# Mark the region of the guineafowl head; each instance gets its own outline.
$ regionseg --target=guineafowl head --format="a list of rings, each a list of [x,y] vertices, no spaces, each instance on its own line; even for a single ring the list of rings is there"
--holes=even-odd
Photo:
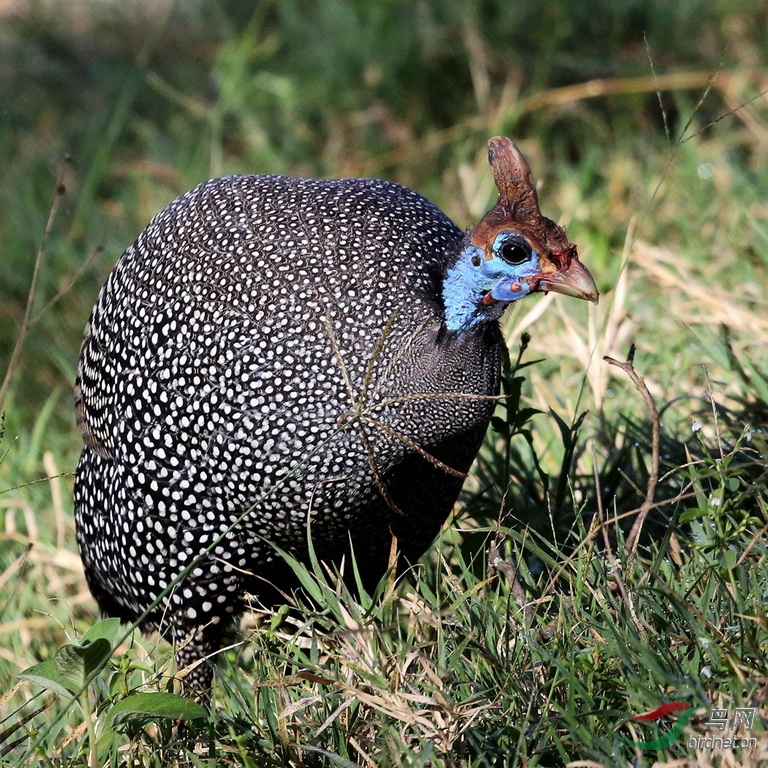
[[[536,189],[532,182],[528,163],[514,143],[505,137],[495,137],[488,142],[489,159],[499,194],[498,201],[471,231],[457,258],[448,268],[443,283],[443,301],[446,325],[449,331],[460,333],[485,321],[497,319],[509,304],[533,292],[553,292],[597,302],[598,294],[593,278],[579,260],[576,246],[570,243],[563,229],[540,213]]]

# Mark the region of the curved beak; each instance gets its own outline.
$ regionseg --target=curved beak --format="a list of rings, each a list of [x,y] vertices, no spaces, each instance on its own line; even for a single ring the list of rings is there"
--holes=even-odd
[[[573,257],[567,269],[548,274],[539,281],[536,291],[553,292],[589,301],[593,303],[598,303],[599,295],[594,280],[589,272],[576,257]]]

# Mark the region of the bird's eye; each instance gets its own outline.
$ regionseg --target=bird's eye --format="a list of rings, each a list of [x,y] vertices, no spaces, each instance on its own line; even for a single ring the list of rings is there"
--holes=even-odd
[[[519,238],[511,236],[505,239],[499,248],[499,256],[506,262],[512,265],[518,265],[526,262],[531,258],[532,252],[531,246],[525,241]]]

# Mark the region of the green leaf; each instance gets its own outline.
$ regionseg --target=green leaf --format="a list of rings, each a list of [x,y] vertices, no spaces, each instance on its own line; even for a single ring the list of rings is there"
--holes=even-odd
[[[46,660],[40,663],[29,667],[17,675],[18,679],[25,680],[61,695],[71,696],[79,690],[79,686],[74,686],[66,677],[62,676],[58,669],[58,665],[55,657]]]
[[[270,621],[269,628],[272,631],[280,627],[286,617],[290,612],[290,606],[286,604],[282,604],[273,615]]]
[[[83,635],[80,645],[67,644],[59,648],[54,657],[24,670],[18,677],[63,695],[69,695],[78,693],[92,673],[102,668],[111,656],[112,646],[119,631],[120,623],[118,619],[112,618],[97,622]]]
[[[679,524],[685,524],[697,518],[703,517],[708,514],[708,508],[695,507],[687,509],[682,512],[679,518]]]
[[[728,570],[732,570],[735,568],[739,558],[739,553],[728,547],[721,555],[721,562],[724,567]]]
[[[88,629],[81,638],[80,644],[84,645],[89,642],[92,643],[99,638],[107,640],[110,644],[110,646],[114,646],[116,640],[119,632],[121,623],[119,619],[115,618],[109,618],[99,621]]]
[[[503,419],[499,417],[493,416],[491,422],[492,426],[495,432],[505,437],[509,437],[509,428],[507,422]]]
[[[168,718],[176,720],[190,720],[206,718],[208,714],[207,710],[199,704],[191,700],[176,694],[164,692],[150,692],[130,695],[116,704],[109,710],[105,723],[105,730],[119,724],[139,720],[144,721],[162,718]]]
[[[540,409],[536,408],[528,407],[519,410],[516,415],[515,421],[521,425],[526,423],[531,420],[531,418],[539,414],[543,413]]]
[[[276,551],[281,555],[292,570],[306,592],[313,599],[319,604],[323,604],[325,595],[324,591],[308,568],[301,563],[295,558],[279,547],[273,544]],[[315,565],[319,570],[319,565],[315,559]],[[312,549],[309,556],[312,557],[313,551]]]
[[[309,745],[305,745],[304,749],[309,752],[316,753],[323,756],[328,762],[330,764],[338,766],[342,768],[357,768],[358,764],[330,751]]]
[[[54,658],[59,674],[73,685],[75,691],[79,690],[93,673],[101,669],[106,664],[112,653],[111,643],[103,637],[98,637],[92,642],[85,641],[82,645],[66,644],[59,648]]]
[[[571,426],[556,412],[552,409],[549,410],[557,425],[560,432],[563,445],[567,450],[573,439]]]

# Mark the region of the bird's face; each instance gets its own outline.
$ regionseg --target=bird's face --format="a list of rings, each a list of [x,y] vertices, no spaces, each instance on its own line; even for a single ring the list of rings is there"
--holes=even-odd
[[[597,302],[598,294],[594,281],[588,271],[579,261],[576,246],[570,243],[561,227],[540,214],[536,191],[532,184],[527,162],[514,144],[506,138],[498,137],[489,141],[489,156],[499,193],[499,200],[472,231],[465,246],[445,276],[443,286],[446,325],[450,331],[458,332],[484,321],[498,318],[507,304],[534,292],[553,292]]]

